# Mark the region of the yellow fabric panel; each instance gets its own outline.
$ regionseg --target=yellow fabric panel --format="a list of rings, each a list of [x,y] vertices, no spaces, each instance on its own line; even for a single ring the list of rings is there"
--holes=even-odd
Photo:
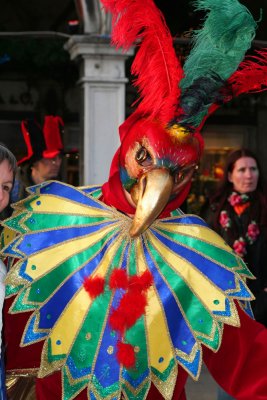
[[[7,227],[6,226],[3,230],[3,234],[2,232],[3,238],[3,245],[5,246],[11,242],[11,241],[15,239],[17,233],[13,230]]]
[[[26,269],[26,273],[31,277],[35,279],[47,273],[50,269],[59,264],[73,255],[78,253],[93,245],[102,239],[104,235],[110,231],[114,230],[114,226],[109,226],[84,237],[68,241],[54,247],[46,249],[43,251],[29,257]],[[31,266],[35,266],[34,270]]]
[[[52,331],[50,338],[51,338],[51,351],[52,355],[56,355],[67,354],[71,348],[76,335],[80,328],[91,304],[91,300],[89,295],[83,287],[73,298],[69,303],[66,309],[62,314]]]
[[[148,347],[150,362],[152,367],[163,373],[169,365],[172,358],[174,358],[173,350],[168,332],[165,321],[163,312],[155,290],[151,287],[148,292],[148,304],[146,308],[146,321],[147,325]]]
[[[146,316],[146,322],[148,341],[148,349],[151,366],[163,373],[168,367],[171,360],[174,356],[173,351],[165,321],[159,299],[158,298],[155,290],[152,286],[147,293],[147,297],[148,303],[145,314]],[[147,270],[147,265],[144,259],[141,243],[141,239],[137,238],[136,244],[137,254],[136,260],[137,264],[138,274],[141,274]],[[161,358],[164,353],[164,359]]]
[[[32,207],[34,212],[45,213],[54,213],[59,214],[59,212],[63,214],[72,215],[76,214],[79,215],[87,215],[91,217],[95,217],[100,216],[98,217],[110,216],[110,212],[106,210],[98,209],[88,206],[77,203],[68,199],[58,198],[52,195],[42,195],[36,199],[31,202],[30,205]]]

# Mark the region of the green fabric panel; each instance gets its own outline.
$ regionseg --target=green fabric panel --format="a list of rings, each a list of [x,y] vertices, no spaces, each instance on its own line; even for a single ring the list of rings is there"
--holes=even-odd
[[[88,379],[85,379],[81,381],[75,381],[75,383],[69,381],[68,375],[67,372],[68,371],[67,367],[64,367],[62,371],[63,381],[63,399],[66,400],[70,400],[75,398],[78,394],[81,391],[86,387],[88,383]]]
[[[92,383],[94,387],[97,392],[99,397],[96,398],[99,400],[105,400],[103,399],[111,400],[120,399],[119,395],[120,393],[120,383],[118,382],[106,388],[104,388],[96,378],[93,374],[92,381]]]
[[[103,222],[107,219],[103,217],[96,218],[88,216],[75,215],[71,216],[72,215],[59,214],[55,215],[51,214],[33,214],[25,221],[25,226],[32,232],[41,230],[57,228],[63,227],[88,226]]]
[[[129,400],[142,400],[145,398],[146,394],[148,391],[150,387],[150,381],[147,381],[140,389],[137,393],[135,393],[130,390],[127,385],[123,385],[124,391],[128,397]]]
[[[21,214],[20,214],[10,219],[5,221],[5,225],[10,228],[15,230],[23,234],[24,233],[26,233],[26,229],[23,228],[22,224],[22,220],[26,217],[28,213],[26,212]]]
[[[96,199],[98,199],[102,196],[102,192],[101,188],[99,188],[94,191],[90,193],[90,197],[91,196]]]
[[[136,250],[135,241],[131,241],[129,249],[129,258],[128,256],[129,261],[127,266],[128,268],[128,273],[130,276],[138,274],[137,271],[137,259]]]
[[[201,335],[197,335],[197,338],[199,341],[200,339],[202,343],[213,349],[217,349],[219,344],[220,344],[220,339],[221,339],[220,335],[220,331],[218,327],[216,327],[213,340],[211,339],[209,339]],[[219,327],[222,327],[222,323],[218,322]]]
[[[160,380],[164,382],[166,382],[170,375],[173,369],[176,368],[176,364],[174,359],[172,359],[169,364],[168,368],[162,373],[156,369],[152,367],[151,370],[154,375]]]
[[[183,212],[179,209],[175,209],[177,210],[173,210],[171,213],[171,216],[182,216],[183,214]]]
[[[31,204],[32,203],[38,200],[41,197],[38,195],[31,195],[30,197],[25,200],[24,201],[23,205],[25,206],[23,207],[29,211],[32,211],[33,210]]]
[[[139,349],[139,351],[135,353],[136,359],[136,363],[134,368],[127,370],[128,374],[134,379],[136,379],[146,371],[149,369],[148,362],[148,358],[147,356],[148,352],[146,340],[145,321],[145,317],[141,316],[131,328],[125,332],[125,341],[135,347],[137,346]]]
[[[8,297],[16,294],[22,289],[24,285],[15,286],[15,287],[11,285],[6,285],[5,290],[5,296]]]
[[[12,312],[14,312],[31,311],[39,308],[39,305],[35,304],[28,304],[27,299],[26,301],[26,296],[28,289],[26,288],[17,296],[12,306]]]
[[[197,238],[191,237],[177,233],[169,232],[167,230],[159,229],[160,232],[166,236],[177,242],[185,245],[206,256],[223,265],[228,268],[237,270],[241,275],[241,273],[248,276],[252,276],[250,272],[244,263],[239,267],[237,261],[236,254],[233,252],[224,250],[217,247],[214,244],[208,243]]]
[[[70,356],[77,368],[80,369],[91,368],[97,351],[100,338],[102,331],[103,333],[104,326],[106,319],[107,311],[109,307],[112,295],[111,291],[107,291],[96,298],[92,303],[90,308],[80,329],[70,352]]]

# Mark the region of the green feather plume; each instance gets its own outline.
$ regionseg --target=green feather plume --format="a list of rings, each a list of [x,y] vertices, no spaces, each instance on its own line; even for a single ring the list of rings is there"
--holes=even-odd
[[[222,82],[226,81],[236,70],[243,59],[247,50],[251,47],[251,42],[254,38],[257,25],[248,9],[236,0],[197,0],[194,4],[196,11],[206,11],[208,13],[201,30],[195,31],[193,39],[193,47],[184,65],[184,72],[185,76],[182,80],[180,84],[182,91],[182,100],[180,105],[184,112],[180,117],[179,123],[188,124],[196,128],[202,121],[214,99],[222,86]],[[192,100],[192,90],[189,89],[197,82],[201,93],[201,83],[202,79],[205,85],[205,99],[209,98],[208,86],[210,86],[210,101],[202,101],[200,92],[199,99],[200,108],[196,114],[195,110],[195,100]],[[190,104],[194,104],[194,110],[191,108]]]

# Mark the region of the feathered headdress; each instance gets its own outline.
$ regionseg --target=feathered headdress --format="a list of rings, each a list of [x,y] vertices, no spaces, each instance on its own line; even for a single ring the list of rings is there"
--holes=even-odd
[[[168,130],[179,135],[194,133],[202,127],[205,119],[221,105],[242,93],[265,90],[267,81],[267,48],[257,52],[256,56],[242,62],[246,52],[250,48],[257,25],[249,11],[236,0],[225,0],[222,4],[221,0],[195,0],[195,9],[208,12],[202,28],[194,33],[192,49],[183,67],[179,63],[174,50],[171,36],[161,13],[156,7],[152,0],[133,1],[119,0],[101,0],[106,9],[112,13],[113,28],[112,39],[115,46],[127,49],[131,46],[137,44],[138,50],[131,71],[136,77],[134,84],[139,89],[140,99],[136,112],[149,118],[160,121]]]

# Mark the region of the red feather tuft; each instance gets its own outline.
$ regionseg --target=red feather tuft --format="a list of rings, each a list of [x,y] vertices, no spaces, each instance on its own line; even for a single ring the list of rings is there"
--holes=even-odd
[[[130,291],[123,296],[120,302],[119,306],[117,310],[123,316],[125,324],[125,328],[128,329],[132,326],[134,325],[138,318],[139,318],[143,315],[145,311],[145,307],[147,304],[146,296],[142,293],[133,291]]]
[[[135,358],[134,347],[131,345],[126,343],[118,342],[117,345],[117,356],[118,362],[124,366],[126,368],[131,368],[135,366]]]
[[[93,300],[95,298],[104,292],[104,285],[105,283],[104,278],[100,277],[89,277],[85,279],[83,285],[85,289]]]
[[[145,307],[147,304],[146,296],[142,293],[134,291],[131,291],[124,294],[117,309],[113,310],[110,316],[109,321],[111,328],[123,334],[129,328],[134,325],[138,318],[139,318],[143,315],[145,311]]]
[[[126,51],[138,41],[139,47],[132,66],[132,73],[137,77],[134,84],[138,87],[141,99],[138,108],[140,112],[154,118],[159,118],[163,123],[167,123],[174,115],[177,102],[180,94],[179,83],[183,76],[183,70],[176,56],[171,35],[162,14],[158,9],[152,0],[102,0],[104,7],[112,13],[113,28],[112,35],[112,40],[115,46],[124,48]]]
[[[126,290],[128,286],[128,278],[127,274],[124,270],[120,269],[114,269],[111,274],[109,282],[110,289],[120,289],[118,288],[124,289]]]
[[[132,289],[141,291],[146,290],[152,285],[153,279],[152,274],[149,272],[151,271],[145,271],[142,275],[138,276],[135,275],[130,277],[130,287],[131,291]]]
[[[109,318],[109,322],[111,329],[116,331],[123,335],[126,329],[125,315],[118,310],[119,309],[114,309],[116,310],[113,310]]]
[[[228,81],[232,88],[233,96],[238,96],[241,94],[250,92],[251,93],[259,92],[267,89],[267,49],[260,50],[262,51],[257,51],[257,55],[249,57],[243,61],[240,65],[238,70],[230,77]]]

